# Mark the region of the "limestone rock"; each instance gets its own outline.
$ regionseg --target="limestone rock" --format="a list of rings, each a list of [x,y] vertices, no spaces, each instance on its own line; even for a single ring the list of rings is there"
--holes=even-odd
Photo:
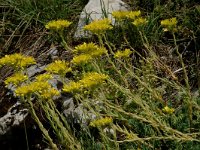
[[[12,128],[12,127],[17,126],[25,119],[28,114],[28,109],[25,108],[23,109],[20,108],[21,104],[21,103],[18,102],[10,108],[7,113],[7,114],[0,118],[0,135],[3,135]]]
[[[111,14],[113,11],[117,11],[121,10],[124,11],[128,10],[128,5],[122,1],[120,0],[90,0],[83,10],[80,16],[78,24],[77,29],[74,36],[76,38],[87,37],[91,36],[88,33],[83,30],[83,27],[87,24],[93,21],[94,20],[96,20],[104,18],[108,18],[112,20],[112,23],[114,23],[114,19],[113,19]]]

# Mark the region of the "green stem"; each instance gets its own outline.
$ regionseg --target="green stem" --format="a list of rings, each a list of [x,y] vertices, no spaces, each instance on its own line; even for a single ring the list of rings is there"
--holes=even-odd
[[[118,69],[117,68],[111,59],[108,53],[106,53],[107,58],[108,62],[112,65],[113,69],[117,72],[126,86],[127,87],[129,87],[129,85],[127,81],[123,76],[121,73],[122,72]],[[113,53],[112,49],[108,43],[106,39],[105,34],[104,36],[105,40],[109,49],[111,54],[114,55],[114,51]],[[100,43],[103,48],[104,44],[101,36],[98,36],[99,40]]]
[[[41,105],[46,114],[50,120],[49,121],[54,123],[55,125],[55,127],[52,126],[56,132],[60,132],[61,139],[60,140],[64,139],[63,143],[62,143],[66,148],[67,149],[77,149],[77,150],[81,149],[81,145],[80,144],[73,136],[70,132],[69,128],[68,128],[64,126],[62,121],[60,119],[59,114],[57,114],[56,108],[52,101],[51,99],[49,102],[42,103],[41,101]],[[63,121],[66,122],[66,120]]]
[[[133,70],[131,70],[125,66],[125,65],[122,61],[118,59],[118,61],[127,71],[128,73],[129,71],[130,76],[132,76],[134,78],[144,87],[153,95],[153,97],[159,101],[160,101],[161,104],[164,104],[164,102],[160,94],[159,94],[152,89],[144,82],[135,74]]]
[[[52,98],[49,103],[51,106],[60,117],[65,126],[69,131],[70,129],[70,128],[66,120],[62,114],[58,111],[53,101],[52,102]]]
[[[59,32],[59,36],[61,37],[62,43],[65,49],[65,50],[69,51],[67,50],[72,51],[72,48],[70,48],[64,38],[63,33],[64,32]]]
[[[38,125],[40,129],[44,135],[45,137],[49,142],[53,150],[59,150],[57,146],[55,146],[57,145],[53,143],[53,141],[49,135],[47,130],[46,130],[41,122],[37,116],[33,106],[33,104],[29,99],[28,102],[30,106],[30,111],[32,116]]]
[[[104,40],[106,45],[107,45],[109,50],[112,55],[114,55],[114,53],[105,35],[103,35]]]
[[[154,60],[158,62],[160,66],[161,64],[163,68],[161,68],[171,75],[172,79],[176,81],[178,80],[177,78],[167,65],[165,64],[161,61],[160,60],[159,58],[153,50],[152,50],[147,38],[145,35],[144,36],[140,30],[139,33],[144,46],[145,47],[147,51],[153,59]]]
[[[101,47],[104,47],[104,45],[101,35],[98,35],[98,39]]]
[[[179,60],[181,64],[183,71],[184,78],[186,86],[187,91],[187,95],[189,99],[188,102],[188,109],[189,117],[190,125],[190,129],[192,126],[192,110],[193,112],[192,107],[192,99],[190,91],[190,88],[189,81],[187,73],[184,62],[182,56],[179,52],[177,42],[176,43],[176,38],[174,33],[171,34],[173,34],[173,38],[175,46],[176,52],[178,54]]]

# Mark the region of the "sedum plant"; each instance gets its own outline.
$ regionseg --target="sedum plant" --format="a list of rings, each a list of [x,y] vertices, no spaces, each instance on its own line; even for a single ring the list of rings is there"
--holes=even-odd
[[[20,58],[21,63],[15,60],[7,65],[13,66],[17,65],[17,73],[5,80],[6,85],[11,83],[17,86],[15,94],[23,100],[23,102],[28,103],[31,113],[41,130],[53,149],[58,149],[59,144],[64,149],[102,149],[158,149],[161,147],[171,147],[177,149],[184,144],[186,147],[195,143],[200,143],[199,135],[199,124],[200,120],[199,113],[200,108],[198,99],[192,95],[186,68],[180,52],[177,45],[175,34],[178,22],[176,18],[167,19],[160,22],[165,32],[169,32],[173,35],[174,47],[176,51],[183,71],[183,75],[185,83],[180,82],[169,66],[163,62],[155,51],[144,30],[149,21],[143,18],[140,11],[129,11],[125,12],[113,12],[112,15],[120,24],[123,29],[124,26],[123,21],[130,23],[132,28],[137,32],[142,43],[141,48],[146,54],[143,54],[135,50],[128,41],[117,47],[107,38],[107,30],[115,30],[115,25],[111,25],[111,19],[96,20],[83,28],[89,31],[98,37],[98,41],[94,42],[80,44],[72,49],[73,58],[68,62],[64,60],[58,60],[49,64],[46,68],[46,73],[38,76],[31,82],[23,71],[27,66],[36,62],[30,58],[27,60]],[[80,118],[77,119],[78,128],[76,128],[72,122],[69,124],[68,120],[57,110],[55,101],[52,101],[54,97],[58,96],[63,93],[67,94],[71,93],[74,101],[77,107],[83,107]],[[58,140],[56,144],[53,141],[37,116],[33,101],[30,99],[36,97],[38,103],[43,110]],[[50,85],[48,81],[55,74],[61,77],[63,84],[61,91]],[[56,29],[58,33],[71,23],[62,22],[50,22],[45,28],[53,29],[54,24],[56,24]],[[14,56],[7,56],[4,58],[0,59],[0,66],[5,65],[8,58]],[[68,71],[73,74],[69,79],[66,83],[65,76]],[[123,38],[126,39],[125,33]],[[136,54],[137,58],[133,59]]]
[[[69,27],[72,23],[72,22],[65,20],[60,19],[56,20],[53,20],[48,22],[45,26],[45,28],[49,30],[54,33],[58,34],[58,36],[61,40],[61,43],[65,49],[66,50],[71,50],[71,49],[68,45],[66,41],[66,38],[64,36],[64,29]]]

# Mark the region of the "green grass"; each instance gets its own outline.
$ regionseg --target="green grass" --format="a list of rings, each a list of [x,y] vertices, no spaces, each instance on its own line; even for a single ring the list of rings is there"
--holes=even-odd
[[[58,19],[78,20],[78,16],[82,10],[83,7],[86,2],[78,0],[69,0],[67,1],[63,0],[59,1],[55,0],[44,0],[40,1],[26,0],[6,0],[1,2],[1,19],[2,17],[1,24],[2,28],[1,29],[1,33],[4,38],[1,39],[4,44],[2,47],[6,52],[13,47],[18,47],[20,50],[21,44],[24,44],[23,37],[27,35],[28,34],[45,35],[44,31],[41,31],[41,27],[42,29],[46,23],[51,20]],[[38,34],[38,30],[39,28],[39,32]],[[76,27],[71,27],[74,28]]]
[[[55,149],[84,149],[89,150],[114,149],[140,149],[144,150],[155,149],[181,149],[196,150],[200,149],[200,72],[199,68],[200,64],[200,23],[200,6],[197,1],[181,0],[160,2],[156,0],[145,1],[127,1],[132,7],[141,10],[143,17],[147,18],[148,23],[143,26],[139,27],[134,26],[129,20],[123,21],[126,23],[119,25],[114,25],[113,30],[99,36],[94,36],[92,41],[98,45],[106,48],[109,52],[100,57],[94,58],[88,63],[83,64],[79,66],[72,63],[71,58],[77,56],[70,52],[68,56],[60,56],[63,58],[67,58],[73,71],[68,79],[71,81],[80,82],[86,72],[94,71],[109,76],[103,83],[81,90],[76,90],[71,92],[76,106],[82,105],[85,115],[89,119],[83,120],[80,119],[78,124],[72,120],[66,119],[57,107],[58,103],[51,100],[47,101],[42,98],[39,93],[31,93],[36,97],[36,101],[31,101],[30,97],[21,100],[30,111],[33,118],[43,134],[45,139],[49,146]],[[1,55],[2,56],[16,52],[27,52],[25,47],[23,41],[28,39],[32,39],[28,45],[36,45],[39,36],[45,44],[38,48],[48,47],[52,44],[58,46],[61,52],[71,49],[72,52],[77,45],[72,37],[78,20],[78,16],[87,1],[43,0],[39,1],[23,0],[6,0],[2,2],[2,11],[0,23],[2,36]],[[44,25],[49,21],[55,19],[64,19],[74,22],[71,26],[61,34],[46,31]],[[164,32],[160,22],[164,19],[171,18],[176,17],[178,21],[177,28],[179,32]],[[108,117],[112,118],[112,122],[105,125],[91,126],[92,119],[91,114],[96,115],[97,119]],[[118,59],[113,55],[119,50],[123,50],[127,48],[132,51],[131,57]],[[38,108],[42,109],[49,124],[47,126],[38,116]],[[36,59],[42,55],[41,51],[35,51],[29,50],[28,52],[35,55]],[[165,106],[175,109],[173,113],[169,113],[164,110]],[[83,43],[82,39],[77,43]],[[63,84],[69,85],[68,81]]]

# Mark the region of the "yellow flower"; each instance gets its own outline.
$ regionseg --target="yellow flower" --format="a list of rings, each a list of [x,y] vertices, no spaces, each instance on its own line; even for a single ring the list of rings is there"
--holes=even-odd
[[[94,127],[99,127],[111,124],[113,121],[111,117],[107,117],[103,118],[91,121],[89,125],[89,126]]]
[[[67,72],[71,72],[73,70],[69,67],[69,63],[63,60],[56,60],[56,61],[48,65],[45,69],[47,72],[54,74],[58,74],[64,76]]]
[[[50,74],[44,73],[46,74],[41,74],[37,76],[36,77],[36,81],[46,81],[53,78],[54,77]]]
[[[137,11],[131,11],[127,14],[127,18],[134,19],[137,17],[139,17],[141,15],[141,11],[139,10]]]
[[[86,54],[87,56],[87,54],[93,57],[101,56],[103,54],[107,53],[107,51],[104,47],[100,47],[95,44],[91,42],[92,43],[84,43],[76,47],[75,46],[74,52],[77,53]]]
[[[112,14],[112,15],[115,19],[119,20],[128,19],[126,18],[131,19],[135,19],[135,18],[140,16],[141,15],[141,11],[139,10],[137,11],[114,11]]]
[[[111,20],[110,20],[106,18],[101,20],[96,20],[85,26],[84,25],[84,29],[90,31],[95,34],[99,35],[105,33],[105,31],[110,30],[113,28],[110,24],[111,24]]]
[[[62,91],[69,93],[67,92],[81,91],[83,87],[83,86],[80,82],[76,82],[72,81],[68,84],[65,84],[62,90],[64,90]]]
[[[108,77],[108,76],[103,74],[99,74],[95,72],[88,72],[90,73],[86,73],[82,79],[76,82],[72,81],[68,84],[65,84],[63,88],[64,93],[65,92],[69,92],[80,91],[84,89],[85,88],[90,88],[96,85],[98,85],[105,81]]]
[[[51,89],[44,90],[41,94],[42,95],[40,95],[42,99],[49,99],[54,97],[55,96],[59,96],[60,94],[60,93],[57,89],[53,88],[49,88]]]
[[[25,85],[18,87],[15,91],[16,96],[23,97],[28,96],[26,95],[32,94],[32,92],[28,85]]]
[[[84,88],[88,88],[92,87],[96,85],[98,85],[104,82],[108,77],[108,76],[104,74],[100,74],[95,72],[88,72],[90,73],[86,73],[83,78],[79,81],[83,86]]]
[[[140,18],[142,17],[135,19],[132,23],[136,26],[138,27],[139,26],[146,24],[147,22],[145,18]]]
[[[170,108],[167,106],[166,106],[162,109],[163,111],[164,112],[168,114],[171,114],[175,111],[174,108]]]
[[[176,26],[177,24],[177,20],[174,16],[174,18],[166,19],[161,21],[161,25],[164,26]]]
[[[93,43],[84,43],[80,45],[76,47],[75,46],[74,53],[79,54],[79,55],[73,57],[72,61],[71,62],[76,65],[84,64],[89,62],[94,58],[102,55],[106,53],[107,53],[107,51],[104,47],[100,47]]]
[[[93,57],[97,57],[107,53],[107,52],[106,48],[102,47],[100,48],[99,46],[99,48],[92,52],[91,53],[90,55]]]
[[[91,53],[91,52],[96,50],[97,48],[98,50],[98,46],[94,43],[90,42],[92,43],[85,43],[84,41],[84,43],[75,47],[74,52],[75,53],[82,53],[86,54]]]
[[[46,29],[57,30],[55,31],[62,30],[72,24],[70,23],[72,22],[66,21],[68,20],[64,20],[58,19],[60,20],[55,20],[48,22],[45,26]]]
[[[161,21],[161,25],[165,27],[164,30],[165,31],[176,31],[177,30],[176,27],[177,23],[178,23],[176,18],[174,17],[175,18],[166,19]]]
[[[36,64],[36,62],[34,58],[29,56],[25,56],[19,53],[14,53],[16,54],[6,55],[2,58],[0,60],[0,67],[4,65],[9,65],[14,67],[17,68],[23,69],[29,65],[34,64]]]
[[[11,84],[9,83],[16,85],[18,85],[23,82],[27,80],[28,80],[28,76],[25,75],[21,73],[15,73],[15,74],[9,77],[4,81],[6,85]]]
[[[114,11],[113,10],[112,15],[116,20],[121,20],[126,19],[130,12],[128,11]]]
[[[35,59],[32,57],[24,56],[24,58],[20,61],[18,61],[17,65],[23,68],[27,66],[32,64],[36,64]]]
[[[35,81],[33,82],[32,82],[29,84],[21,86],[17,88],[16,88],[15,92],[16,96],[18,96],[22,97],[26,96],[30,94],[34,94],[35,93],[40,94],[46,90],[51,88],[50,84],[46,81],[47,82],[41,81]]]
[[[54,88],[52,88],[50,84],[46,81],[35,81],[33,82],[29,83],[31,84],[24,85],[20,87],[18,87],[15,91],[16,96],[24,97],[31,94],[38,94],[36,95],[41,96],[41,98],[45,99],[49,99],[53,97],[53,96],[57,96],[61,93],[59,91]]]
[[[114,56],[114,58],[116,58],[129,57],[132,53],[133,52],[129,49],[126,49],[123,51],[117,51]]]
[[[83,54],[73,57],[72,61],[71,62],[76,65],[79,65],[87,63],[92,60],[92,59],[91,55],[87,54]]]

